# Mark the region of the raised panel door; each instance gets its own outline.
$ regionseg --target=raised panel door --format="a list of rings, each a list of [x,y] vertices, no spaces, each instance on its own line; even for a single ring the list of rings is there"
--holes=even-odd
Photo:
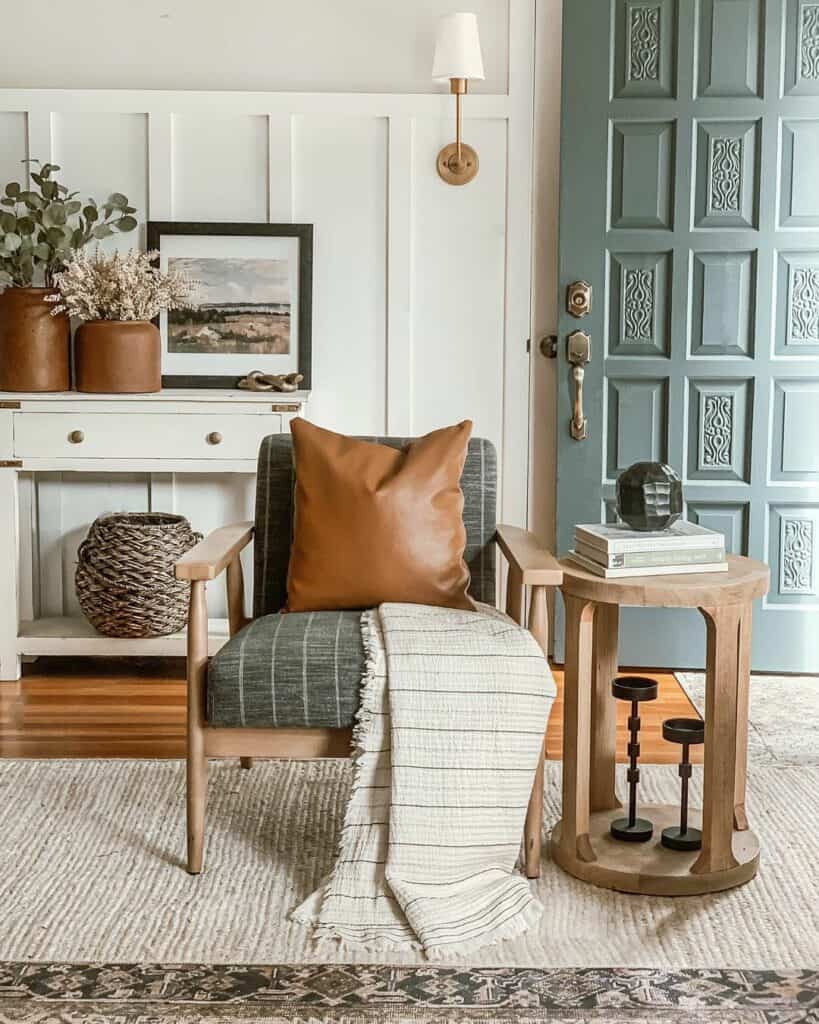
[[[645,458],[667,460],[683,477],[687,518],[724,533],[728,550],[768,561],[772,571],[771,593],[759,603],[754,630],[754,669],[819,672],[819,276],[819,0],[608,0],[567,0],[565,4],[561,156],[559,397],[558,402],[558,546],[562,553],[571,548],[575,523],[615,518],[615,478],[628,464]],[[704,634],[696,617],[682,612],[629,609],[621,617],[622,664],[692,667],[704,665]],[[569,430],[574,386],[566,355],[566,336],[580,327],[592,336],[592,359],[585,370],[584,393],[587,439],[574,441]],[[592,283],[592,313],[581,322],[565,311],[565,288],[580,279]]]

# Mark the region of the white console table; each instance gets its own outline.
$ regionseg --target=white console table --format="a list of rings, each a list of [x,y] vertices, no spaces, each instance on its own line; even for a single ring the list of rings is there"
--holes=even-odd
[[[184,655],[185,634],[139,640],[103,637],[82,617],[22,619],[20,615],[21,532],[18,474],[39,472],[150,473],[255,473],[259,444],[265,435],[289,431],[289,421],[301,412],[310,394],[304,391],[282,394],[208,390],[167,390],[154,395],[13,394],[0,392],[0,643],[0,681],[19,679],[22,655]],[[214,623],[210,639],[211,653],[218,649],[227,637],[224,623]]]

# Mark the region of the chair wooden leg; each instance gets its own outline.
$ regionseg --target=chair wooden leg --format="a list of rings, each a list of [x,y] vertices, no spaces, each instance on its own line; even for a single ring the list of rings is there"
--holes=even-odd
[[[191,874],[198,874],[202,871],[208,773],[207,758],[203,755],[192,754],[189,749],[187,763],[187,871]]]
[[[195,580],[191,587],[187,645],[187,871],[192,874],[198,874],[202,871],[207,785],[207,758],[205,752],[205,717],[204,704],[207,668],[208,628],[205,595],[205,582]]]
[[[532,879],[539,878],[541,869],[541,853],[543,818],[545,739],[544,739],[528,805],[524,828],[524,864],[526,877]]]
[[[254,759],[251,757],[241,757],[240,762],[241,768],[245,770],[249,770],[252,768]]]

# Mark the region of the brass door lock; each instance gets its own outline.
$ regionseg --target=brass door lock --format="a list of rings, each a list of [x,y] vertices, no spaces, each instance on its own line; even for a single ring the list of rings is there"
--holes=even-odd
[[[583,280],[579,280],[570,284],[567,289],[567,312],[571,315],[578,318],[582,318],[586,316],[591,312],[592,304],[592,286],[587,282]]]

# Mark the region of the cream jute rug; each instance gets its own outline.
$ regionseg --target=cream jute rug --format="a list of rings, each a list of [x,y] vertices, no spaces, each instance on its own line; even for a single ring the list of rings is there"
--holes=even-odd
[[[0,761],[0,961],[197,962],[201,963],[422,962],[420,954],[339,954],[334,942],[316,946],[307,930],[288,921],[288,912],[314,888],[330,867],[350,782],[350,761],[260,762],[248,773],[231,761],[212,765],[204,874],[194,879],[184,872],[184,767],[180,761]],[[819,767],[752,767],[748,811],[762,844],[762,866],[756,879],[740,889],[712,896],[672,899],[629,896],[601,890],[572,879],[547,860],[534,890],[547,909],[539,932],[469,957],[473,966],[780,968],[819,964]],[[644,769],[644,799],[675,801],[678,782],[674,766]],[[546,821],[550,824],[558,817],[560,765],[547,764]]]
[[[749,761],[758,764],[781,765],[819,765],[819,676],[794,676],[752,675],[749,704]],[[691,672],[677,672],[676,677],[702,717],[705,712],[705,677],[703,673]]]

